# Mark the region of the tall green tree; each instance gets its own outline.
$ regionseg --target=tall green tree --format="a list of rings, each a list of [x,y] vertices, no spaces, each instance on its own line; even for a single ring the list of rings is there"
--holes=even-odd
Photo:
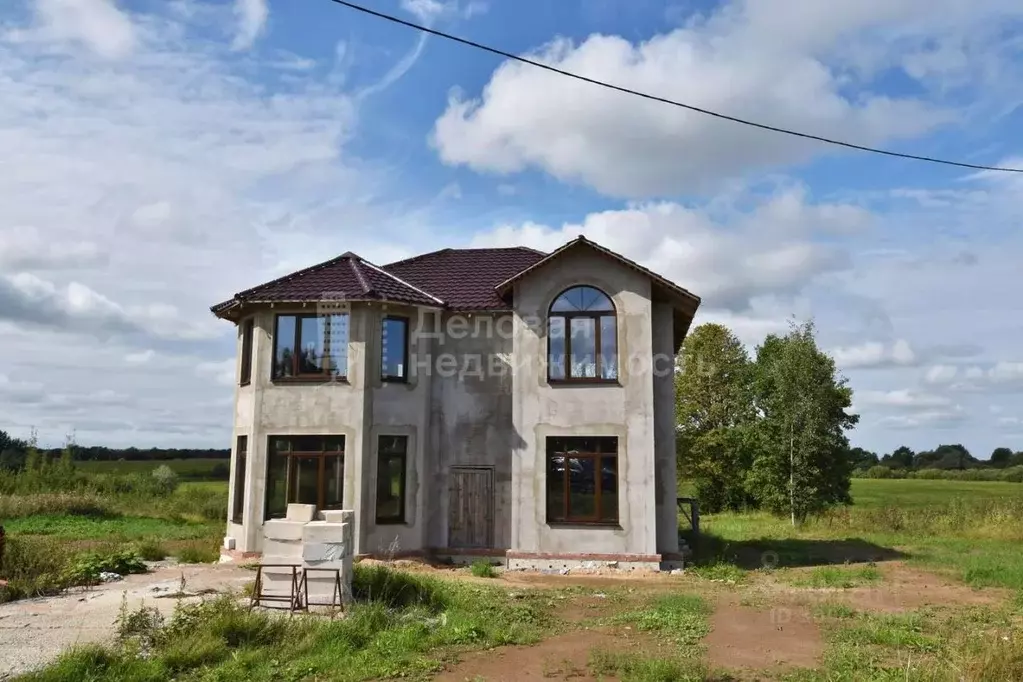
[[[881,464],[891,468],[912,469],[917,454],[907,446],[901,446],[891,453],[882,457]]]
[[[794,324],[786,336],[769,335],[758,349],[753,374],[753,389],[755,405],[761,416],[756,427],[758,448],[746,481],[748,491],[765,508],[776,513],[788,513],[794,525],[832,505],[851,503],[849,491],[852,466],[848,455],[849,443],[845,432],[857,423],[859,417],[845,412],[851,405],[852,391],[838,374],[833,359],[817,347],[813,322]]]
[[[681,475],[694,482],[702,508],[709,512],[747,507],[752,502],[743,485],[743,477],[752,462],[748,441],[749,427],[754,417],[750,380],[751,363],[744,346],[727,327],[717,324],[703,324],[694,329],[685,340],[679,356],[676,374],[676,414],[678,456]]]
[[[998,447],[993,450],[989,461],[992,466],[998,468],[1004,468],[1010,465],[1013,458],[1013,452],[1010,448],[1004,447]]]

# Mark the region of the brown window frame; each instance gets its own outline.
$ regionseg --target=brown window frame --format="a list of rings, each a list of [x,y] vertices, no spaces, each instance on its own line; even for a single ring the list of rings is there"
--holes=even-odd
[[[408,435],[395,434],[378,436],[377,449],[377,491],[375,503],[375,524],[380,525],[405,524],[405,512],[407,500],[407,463],[409,440]],[[381,472],[390,472],[390,466],[385,467],[384,463],[393,459],[398,459],[400,463],[399,506],[397,514],[390,516],[382,516],[380,512],[381,497],[380,492],[380,487],[383,480]],[[388,451],[381,447],[385,439],[398,438],[403,445],[400,451],[396,449]]]
[[[239,435],[236,439],[236,443],[234,463],[234,486],[232,492],[232,507],[231,522],[237,524],[243,523],[244,513],[244,495],[246,487],[247,451],[248,435]]]
[[[620,363],[616,363],[614,378],[604,378],[604,357],[602,351],[602,319],[608,317],[614,319],[615,349],[616,361],[620,355],[617,336],[618,326],[617,312],[612,298],[600,289],[591,285],[582,284],[569,287],[555,296],[548,311],[547,352],[547,380],[549,384],[615,384],[619,383]],[[595,377],[572,377],[572,322],[577,319],[591,320],[594,326]],[[588,288],[600,292],[610,303],[610,310],[584,311],[554,311],[553,307],[567,292],[579,288]],[[554,319],[563,319],[564,349],[564,377],[552,377],[551,370],[554,365],[551,338],[551,331]]]
[[[314,318],[329,318],[333,316],[344,316],[347,320],[347,326],[348,332],[343,342],[347,347],[350,342],[350,332],[351,316],[347,311],[326,314],[308,313],[280,313],[275,315],[272,345],[271,379],[274,383],[335,381],[347,382],[347,374],[348,348],[345,349],[345,366],[342,373],[335,374],[326,368],[316,372],[298,372],[301,366],[300,357],[300,352],[302,341],[302,320]],[[295,328],[293,342],[294,352],[291,361],[291,376],[277,376],[280,365],[278,358],[278,347],[280,320],[285,317],[295,318]],[[323,346],[328,356],[330,355],[330,323],[325,324]]]
[[[254,326],[254,320],[250,318],[243,323],[242,338],[241,361],[239,385],[244,386],[250,384],[251,380]]]
[[[297,459],[317,458],[317,510],[334,510],[343,509],[345,455],[346,439],[344,435],[327,434],[310,436],[304,435],[271,435],[267,437],[267,472],[265,480],[269,483],[273,457],[283,457],[286,461],[284,486],[285,496],[285,514],[288,504],[296,502],[293,487]],[[327,460],[338,458],[342,478],[338,484],[338,491],[341,501],[328,505],[326,501],[327,481],[326,470]],[[295,439],[316,438],[322,439],[319,450],[311,449],[294,450]],[[282,517],[270,517],[270,501],[269,486],[268,484],[264,505],[264,520]],[[275,441],[283,439],[289,440],[289,450],[279,451],[275,446]],[[327,449],[328,439],[340,439],[340,449]]]
[[[576,525],[619,526],[620,509],[619,440],[618,436],[589,436],[585,437],[563,436],[548,436],[546,440],[545,472],[548,478],[552,475],[552,464],[556,458],[561,457],[563,465],[561,475],[563,480],[561,485],[563,498],[560,514],[552,515],[550,499],[546,504],[546,520],[549,525]],[[569,460],[593,460],[594,482],[593,499],[594,511],[592,515],[574,515],[571,510],[571,481]],[[602,503],[603,483],[603,471],[606,459],[614,462],[615,495],[619,497],[613,516],[604,516]],[[572,450],[571,446],[589,440],[595,443],[597,451]],[[545,485],[545,492],[549,492],[551,484],[548,480]]]
[[[410,320],[407,316],[393,315],[384,315],[381,325],[381,380],[388,382],[404,383],[408,382],[409,370],[410,340],[409,336]],[[386,374],[386,365],[384,361],[383,342],[385,328],[388,321],[402,322],[404,329],[404,336],[402,368],[402,375],[390,375]]]

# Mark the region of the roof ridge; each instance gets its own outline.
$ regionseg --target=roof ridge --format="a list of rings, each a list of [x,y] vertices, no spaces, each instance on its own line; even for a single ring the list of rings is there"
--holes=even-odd
[[[354,254],[349,254],[356,257],[349,257],[349,263],[351,268],[362,289],[362,294],[367,296],[373,292],[373,289],[359,267],[359,263],[362,259]]]
[[[445,301],[438,297],[418,287],[417,287],[380,267],[366,260],[362,259],[362,263],[406,286],[421,294],[430,298],[436,301],[442,305],[445,305]]]
[[[269,286],[275,284],[288,281],[325,267],[332,265],[346,258],[350,258],[354,255],[350,252],[346,252],[340,255],[322,262],[309,266],[263,283],[235,293],[233,298],[237,298],[250,293]]]
[[[444,248],[413,256],[386,264],[383,266],[384,268],[396,265],[410,263],[434,255],[453,250],[450,246]]]
[[[547,253],[531,247],[519,245],[514,246],[498,247],[447,247],[386,264],[381,267],[386,268],[394,266],[405,265],[432,256],[448,252],[496,251],[526,251],[538,255],[544,256],[548,255]]]

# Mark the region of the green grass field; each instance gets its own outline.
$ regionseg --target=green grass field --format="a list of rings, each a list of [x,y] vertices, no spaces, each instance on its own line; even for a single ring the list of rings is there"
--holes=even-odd
[[[944,504],[954,499],[978,500],[1007,499],[1023,500],[1023,483],[998,482],[909,479],[895,480],[891,479],[853,479],[851,488],[854,504],[858,507],[870,507],[897,506],[906,508],[931,506]]]
[[[749,570],[773,565],[781,568],[901,559],[957,578],[975,587],[999,587],[1023,589],[1023,484],[934,480],[885,480],[861,479],[852,481],[853,506],[841,508],[794,529],[788,520],[763,513],[725,513],[702,516],[702,537],[693,542],[699,561],[705,564],[731,564]]]
[[[122,474],[137,473],[148,473],[162,465],[168,466],[183,479],[190,480],[227,480],[229,475],[230,460],[225,458],[196,458],[194,459],[168,460],[149,460],[83,461],[79,461],[75,463],[78,468],[84,471],[95,473],[118,473]]]

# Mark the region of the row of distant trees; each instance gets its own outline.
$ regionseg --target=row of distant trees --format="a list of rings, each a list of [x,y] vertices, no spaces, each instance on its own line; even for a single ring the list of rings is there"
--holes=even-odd
[[[34,435],[28,440],[14,438],[4,431],[0,431],[0,468],[15,472],[24,469],[27,455],[34,448],[46,459],[57,459],[70,445],[75,461],[160,461],[202,458],[209,459],[221,458],[230,459],[230,449],[194,448],[113,448],[102,446],[85,446],[75,445],[70,437],[64,447],[56,448],[37,448]]]
[[[1009,447],[997,447],[991,454],[989,460],[981,460],[973,456],[963,444],[943,444],[932,450],[916,452],[906,446],[902,446],[887,454],[882,455],[857,447],[851,448],[849,455],[855,469],[869,469],[875,466],[881,466],[909,471],[916,471],[929,469],[950,470],[961,470],[986,468],[1003,469],[1015,466],[1023,466],[1023,451],[1014,452]]]

